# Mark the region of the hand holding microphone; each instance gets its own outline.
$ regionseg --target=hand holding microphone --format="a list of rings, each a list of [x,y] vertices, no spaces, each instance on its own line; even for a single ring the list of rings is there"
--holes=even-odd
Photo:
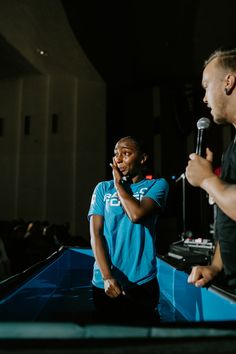
[[[199,119],[197,123],[198,132],[196,149],[196,153],[193,153],[189,156],[190,158],[185,174],[187,179],[190,184],[194,186],[201,187],[204,180],[214,174],[212,167],[213,154],[208,147],[206,150],[206,158],[201,157],[204,130],[210,127],[210,120],[204,117]]]
[[[206,150],[206,158],[204,158],[193,152],[190,156],[189,155],[190,159],[186,168],[186,170],[185,174],[188,181],[191,185],[198,187],[202,187],[203,181],[207,178],[212,177],[210,176],[214,175],[212,166],[213,154],[210,150],[208,147]]]

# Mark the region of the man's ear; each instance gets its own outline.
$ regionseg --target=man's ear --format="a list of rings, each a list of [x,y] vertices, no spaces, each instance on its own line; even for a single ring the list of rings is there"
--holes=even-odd
[[[148,157],[149,156],[145,153],[143,153],[141,159],[141,164],[143,164],[147,161]]]
[[[225,79],[225,93],[228,95],[230,95],[234,89],[236,85],[236,77],[232,74],[228,74]]]

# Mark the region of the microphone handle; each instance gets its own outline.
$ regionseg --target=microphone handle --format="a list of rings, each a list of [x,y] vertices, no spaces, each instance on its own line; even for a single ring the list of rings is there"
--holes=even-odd
[[[197,140],[196,150],[196,154],[200,155],[201,156],[202,141],[203,135],[203,130],[205,129],[198,129]]]

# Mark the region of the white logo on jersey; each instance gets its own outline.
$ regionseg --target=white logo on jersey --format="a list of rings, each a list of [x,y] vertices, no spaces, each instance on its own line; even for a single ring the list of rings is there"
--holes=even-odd
[[[120,201],[118,197],[117,192],[113,193],[114,194],[109,193],[104,195],[104,199],[105,203],[107,203],[112,206],[120,206]]]
[[[141,201],[141,200],[145,194],[145,191],[149,188],[145,187],[143,188],[141,188],[140,191],[139,191],[134,194],[133,193],[133,197],[137,198],[136,199]]]
[[[121,204],[117,194],[117,192],[113,193],[115,194],[108,193],[104,195],[104,202],[109,204],[111,206],[120,206],[120,204]],[[133,194],[133,197],[141,201],[145,194],[146,190],[148,190],[149,189],[145,187],[143,188],[142,188],[138,191]]]

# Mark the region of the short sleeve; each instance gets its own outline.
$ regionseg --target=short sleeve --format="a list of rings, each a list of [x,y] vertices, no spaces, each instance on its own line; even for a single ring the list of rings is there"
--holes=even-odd
[[[149,189],[145,195],[145,197],[149,197],[150,198],[157,202],[157,203],[161,208],[162,209],[165,207],[168,194],[169,190],[169,186],[167,181],[163,178],[158,178],[160,179],[155,180],[155,182]]]
[[[92,196],[89,210],[88,214],[88,218],[92,215],[94,215],[95,214],[104,216],[104,204],[105,206],[104,199],[104,183],[102,182],[100,182],[95,188],[93,193]]]

